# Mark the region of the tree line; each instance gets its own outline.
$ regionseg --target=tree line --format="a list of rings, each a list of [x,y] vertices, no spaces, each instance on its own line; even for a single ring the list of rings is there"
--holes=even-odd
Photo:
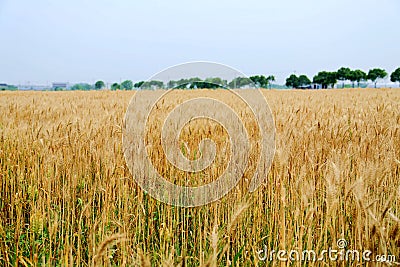
[[[261,88],[270,88],[275,79],[273,75],[266,76],[262,75],[255,75],[248,78],[244,77],[237,77],[229,82],[218,77],[211,77],[203,80],[197,77],[170,81],[165,84],[161,81],[152,80],[150,81],[142,81],[134,83],[130,80],[126,80],[120,83],[112,83],[110,90],[128,90],[139,89],[172,88],[187,89],[202,88],[243,88],[247,86],[255,86]],[[389,74],[383,69],[378,68],[370,69],[367,73],[359,69],[353,70],[347,67],[342,67],[336,71],[321,71],[316,74],[312,80],[304,74],[301,75],[291,74],[286,80],[285,86],[293,88],[311,88],[313,84],[318,86],[318,88],[334,88],[338,82],[342,82],[343,89],[346,81],[350,81],[354,89],[356,83],[358,88],[361,82],[372,81],[376,88],[378,80],[386,78]],[[104,81],[99,80],[93,85],[82,83],[76,84],[71,87],[71,90],[98,90],[106,87]],[[391,82],[399,82],[400,87],[400,67],[391,73],[390,78]]]
[[[275,79],[273,75],[266,76],[262,75],[255,75],[248,78],[244,77],[238,77],[229,82],[218,77],[207,78],[203,80],[197,77],[170,81],[165,84],[161,81],[142,81],[134,83],[130,80],[126,80],[119,84],[114,82],[111,86],[111,90],[151,89],[158,88],[178,88],[182,89],[205,88],[241,88],[254,85],[260,88],[270,88]],[[313,84],[318,86],[318,88],[334,88],[339,81],[344,89],[346,81],[350,81],[353,88],[357,85],[358,88],[361,82],[365,82],[370,81],[374,84],[376,89],[378,80],[386,78],[388,74],[384,69],[378,68],[370,69],[367,73],[362,70],[358,69],[353,70],[347,67],[342,67],[336,71],[321,71],[316,74],[312,80],[304,74],[301,75],[291,74],[286,80],[285,86],[293,88],[311,88]],[[400,87],[400,67],[391,73],[390,78],[391,82],[399,82]],[[98,81],[95,85],[95,89],[100,89],[104,87],[104,82]]]
[[[286,86],[294,88],[311,88],[312,84],[320,85],[322,89],[330,87],[334,88],[338,81],[342,81],[342,89],[345,85],[345,81],[350,81],[354,89],[356,82],[359,88],[361,82],[371,81],[375,85],[375,89],[376,88],[378,80],[386,78],[389,74],[383,69],[378,68],[370,69],[367,73],[359,69],[353,70],[347,67],[342,67],[336,71],[332,72],[326,71],[322,71],[315,75],[312,81],[305,75],[300,75],[299,77],[294,74],[290,75],[286,80]],[[400,87],[400,68],[398,68],[390,74],[390,80],[393,82],[399,82]]]
[[[220,88],[242,88],[248,86],[254,86],[262,88],[266,88],[271,87],[271,83],[276,80],[273,75],[268,76],[260,75],[256,75],[248,78],[244,77],[237,77],[229,82],[219,77],[211,77],[203,80],[197,77],[177,80],[171,80],[164,84],[164,82],[155,80],[147,81],[142,81],[134,83],[130,80],[126,80],[120,83],[112,83],[110,90],[122,90],[145,89],[165,88],[167,89],[171,88],[182,89],[207,88],[211,89]],[[71,87],[71,90],[79,90],[102,89],[106,87],[104,81],[98,80],[93,87],[88,84],[77,84]]]

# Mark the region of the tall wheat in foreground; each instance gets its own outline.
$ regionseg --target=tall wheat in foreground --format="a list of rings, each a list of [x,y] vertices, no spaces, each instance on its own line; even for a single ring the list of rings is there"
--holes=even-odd
[[[1,92],[0,97],[0,266],[219,266],[290,265],[294,266],[321,265],[321,262],[287,261],[260,261],[257,252],[262,249],[273,250],[314,250],[318,252],[336,246],[339,239],[346,239],[349,250],[371,250],[374,255],[395,255],[400,261],[400,91],[385,89],[356,89],[352,90],[288,91],[263,91],[274,115],[276,131],[276,153],[267,180],[256,192],[249,194],[240,185],[222,199],[205,206],[194,208],[178,208],[158,202],[145,193],[134,181],[123,159],[122,139],[123,117],[133,92]],[[224,148],[227,140],[225,132],[217,125],[199,120],[193,127],[182,132],[181,138],[196,147],[198,140],[189,136],[207,137],[210,130],[219,150]],[[224,167],[224,154],[218,154],[219,168],[214,169],[203,179],[182,175],[169,176],[176,183],[189,183],[194,186],[206,183],[216,178]],[[169,174],[169,166],[155,154],[153,161],[160,173]],[[169,110],[166,102],[157,112],[161,114]],[[344,265],[360,265],[360,261],[346,261]],[[182,90],[180,94],[194,94]],[[159,146],[152,151],[161,151]]]

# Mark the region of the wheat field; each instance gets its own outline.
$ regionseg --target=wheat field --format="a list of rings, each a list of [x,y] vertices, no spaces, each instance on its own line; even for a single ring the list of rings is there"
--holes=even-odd
[[[50,92],[0,92],[0,266],[272,266],[277,265],[300,266],[316,265],[375,266],[376,262],[344,261],[328,262],[260,260],[257,253],[260,249],[275,250],[314,250],[318,252],[336,246],[338,239],[345,239],[352,250],[371,250],[374,255],[395,255],[397,261],[385,264],[398,264],[400,258],[400,91],[393,89],[344,89],[340,90],[281,91],[273,90],[262,91],[274,116],[276,132],[276,151],[267,179],[258,190],[250,194],[240,185],[223,198],[208,205],[194,208],[182,208],[166,205],[152,198],[136,184],[125,163],[122,145],[122,131],[125,112],[134,91]],[[182,138],[195,144],[199,138],[210,136],[217,139],[218,149],[222,149],[227,135],[216,125],[198,121],[190,133],[183,131]],[[170,170],[164,159],[151,158],[160,172],[168,175]],[[208,178],[214,179],[224,166],[224,157],[219,153],[215,170]],[[175,178],[190,179],[192,185],[207,182],[175,173]],[[198,92],[182,91],[187,97]],[[160,108],[160,115],[168,110],[168,106]],[[214,94],[223,93],[215,89]],[[252,127],[250,119],[247,126]]]

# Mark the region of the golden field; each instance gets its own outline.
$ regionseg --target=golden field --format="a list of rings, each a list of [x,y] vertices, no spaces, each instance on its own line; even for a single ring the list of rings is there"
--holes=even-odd
[[[125,163],[122,145],[122,134],[124,114],[134,92],[117,91],[65,92],[0,92],[0,266],[248,266],[281,265],[302,266],[311,265],[376,266],[375,262],[345,261],[328,262],[283,261],[260,261],[256,253],[261,249],[274,250],[322,250],[336,247],[338,239],[345,239],[352,250],[371,250],[374,255],[394,255],[400,262],[400,89],[344,89],[343,90],[285,91],[268,90],[263,91],[274,116],[276,131],[276,152],[267,180],[259,189],[250,195],[240,186],[223,198],[208,205],[194,208],[180,208],[167,205],[153,199],[136,184]],[[202,137],[215,138],[218,150],[226,146],[226,133],[216,125],[198,121],[192,129],[182,132],[182,138],[195,146]],[[167,175],[171,172],[165,159],[156,153],[151,158],[160,173]],[[217,154],[217,163],[207,177],[214,179],[225,166],[223,154]],[[189,176],[191,185],[199,185],[199,180]],[[159,112],[160,116],[169,109],[161,106]],[[252,129],[250,118],[245,128]],[[189,95],[197,92],[179,92]],[[213,94],[223,93],[217,90]]]

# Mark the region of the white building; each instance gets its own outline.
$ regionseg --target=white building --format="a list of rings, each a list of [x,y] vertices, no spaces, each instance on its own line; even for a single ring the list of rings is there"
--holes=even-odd
[[[53,82],[52,85],[52,89],[55,90],[56,88],[60,88],[64,90],[69,89],[70,89],[70,87],[69,83],[65,82]]]

